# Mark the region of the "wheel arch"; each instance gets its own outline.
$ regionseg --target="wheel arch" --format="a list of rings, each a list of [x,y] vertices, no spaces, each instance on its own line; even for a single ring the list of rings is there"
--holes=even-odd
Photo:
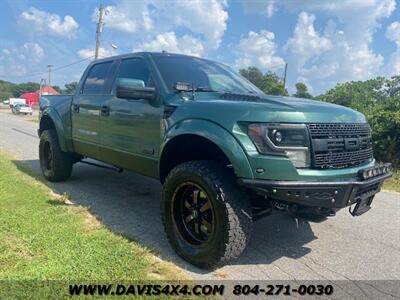
[[[209,121],[194,119],[196,120],[187,120],[183,121],[169,129],[161,149],[161,153],[159,161],[159,180],[163,183],[170,170],[171,170],[177,165],[184,162],[192,160],[211,160],[218,161],[231,166],[238,177],[247,178],[253,178],[253,174],[247,156],[237,140],[233,136],[233,135],[219,125]]]
[[[65,132],[62,120],[61,119],[57,112],[54,109],[48,108],[44,111],[43,110],[40,120],[38,132],[40,136],[43,131],[46,130],[52,129],[56,130],[57,135],[59,144],[62,151],[66,152],[69,150],[68,149],[65,137]]]

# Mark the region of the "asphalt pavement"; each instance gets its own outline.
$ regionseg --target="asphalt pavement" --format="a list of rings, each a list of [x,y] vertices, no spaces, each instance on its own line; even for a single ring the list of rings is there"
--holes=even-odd
[[[373,203],[373,209],[359,217],[352,217],[345,208],[334,217],[318,223],[296,218],[287,214],[277,214],[260,220],[255,223],[252,238],[249,246],[241,258],[217,270],[202,270],[192,267],[177,256],[168,243],[161,225],[159,203],[161,186],[157,181],[129,172],[119,173],[77,163],[74,167],[71,179],[66,182],[54,184],[45,183],[56,193],[70,195],[73,203],[87,207],[110,230],[153,249],[156,255],[163,260],[172,261],[194,278],[198,279],[285,280],[314,280],[318,279],[335,280],[400,280],[400,194],[393,192],[379,192]],[[15,157],[14,164],[32,176],[41,176],[38,158],[38,139],[36,132],[38,124],[28,120],[24,117],[11,115],[8,111],[0,111],[0,149],[8,152]]]

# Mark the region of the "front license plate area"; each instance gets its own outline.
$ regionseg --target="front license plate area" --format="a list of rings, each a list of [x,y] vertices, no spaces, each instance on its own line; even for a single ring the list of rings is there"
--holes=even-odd
[[[371,204],[374,197],[375,196],[371,196],[371,197],[360,198],[356,203],[356,204],[353,209],[352,211],[350,206],[349,210],[350,214],[353,216],[359,216],[365,213],[371,209]]]

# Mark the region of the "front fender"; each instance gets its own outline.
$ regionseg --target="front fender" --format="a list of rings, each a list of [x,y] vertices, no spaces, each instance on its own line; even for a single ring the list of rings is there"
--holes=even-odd
[[[244,151],[238,142],[231,133],[216,123],[207,120],[195,119],[187,119],[174,124],[166,133],[165,138],[162,146],[161,153],[169,141],[180,135],[187,134],[198,135],[212,142],[222,150],[231,163],[236,175],[242,178],[253,178],[253,173],[247,157]]]
[[[64,125],[61,118],[58,113],[55,109],[51,107],[46,107],[41,113],[40,123],[39,127],[40,126],[39,130],[42,131],[42,121],[44,117],[49,117],[52,121],[55,127],[57,134],[60,147],[62,151],[67,152],[71,150],[66,140]]]

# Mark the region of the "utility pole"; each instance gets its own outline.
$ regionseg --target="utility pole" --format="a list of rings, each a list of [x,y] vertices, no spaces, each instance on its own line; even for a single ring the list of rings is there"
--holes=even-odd
[[[51,69],[53,66],[54,65],[49,65],[51,64],[47,65],[48,69],[48,84],[50,87],[51,83]]]
[[[287,76],[288,63],[286,61],[284,73],[283,84],[283,85],[284,90],[286,86]]]
[[[42,95],[42,88],[44,84],[44,86],[48,85],[46,83],[46,79],[44,78],[42,78],[40,82],[39,96],[41,97]]]
[[[99,17],[96,30],[96,42],[95,55],[95,59],[98,59],[99,50],[100,46],[100,39],[102,31],[103,25],[104,25],[103,18],[105,11],[104,7],[101,5],[100,5],[98,13],[98,17]]]

